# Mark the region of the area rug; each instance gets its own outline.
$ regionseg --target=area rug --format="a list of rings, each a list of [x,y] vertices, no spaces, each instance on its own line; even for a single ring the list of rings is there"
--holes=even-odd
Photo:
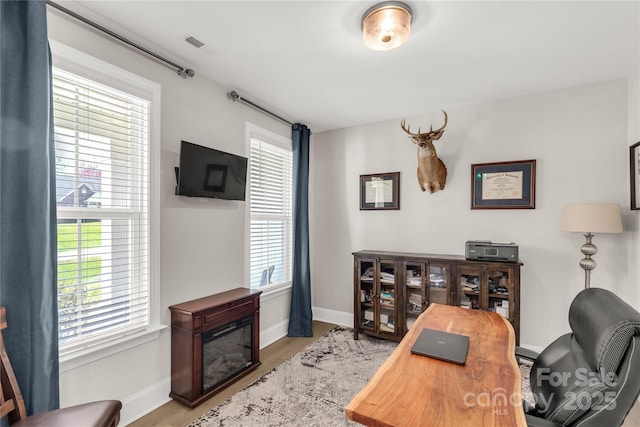
[[[250,385],[187,426],[192,427],[264,427],[287,426],[322,427],[355,426],[360,425],[346,419],[343,409],[366,384],[395,348],[397,343],[361,335],[359,340],[353,340],[353,330],[339,327],[332,330]]]

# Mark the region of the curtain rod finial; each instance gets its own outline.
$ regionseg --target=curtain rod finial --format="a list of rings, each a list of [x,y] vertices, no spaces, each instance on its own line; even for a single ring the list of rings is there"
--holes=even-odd
[[[235,91],[231,91],[227,93],[227,97],[233,101],[235,101],[234,102],[240,98],[239,94]]]
[[[192,69],[188,69],[182,68],[181,69],[177,71],[177,74],[183,78],[192,77],[196,74],[195,73]]]

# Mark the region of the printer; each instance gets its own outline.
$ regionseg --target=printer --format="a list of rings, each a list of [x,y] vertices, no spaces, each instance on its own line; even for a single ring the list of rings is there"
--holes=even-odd
[[[495,243],[490,241],[478,240],[468,240],[465,245],[465,258],[469,260],[495,261],[506,262],[519,262],[519,257],[518,246],[514,243]]]

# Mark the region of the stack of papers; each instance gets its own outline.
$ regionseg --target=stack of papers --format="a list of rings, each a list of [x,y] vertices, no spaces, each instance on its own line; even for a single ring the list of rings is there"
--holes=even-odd
[[[420,286],[421,284],[421,278],[419,277],[408,277],[407,280],[407,284],[416,286]]]
[[[380,275],[381,280],[393,281],[394,279],[394,274],[385,272],[381,272]]]

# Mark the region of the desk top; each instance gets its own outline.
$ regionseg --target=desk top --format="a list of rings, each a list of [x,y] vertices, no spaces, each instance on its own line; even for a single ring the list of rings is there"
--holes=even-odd
[[[368,426],[502,426],[506,427],[527,426],[522,407],[521,376],[514,354],[515,338],[512,326],[500,314],[432,303],[427,310],[420,316],[395,350],[378,370],[370,381],[353,399],[345,409],[347,418]],[[410,349],[424,327],[470,336],[466,365],[462,366],[422,356],[411,354]]]

